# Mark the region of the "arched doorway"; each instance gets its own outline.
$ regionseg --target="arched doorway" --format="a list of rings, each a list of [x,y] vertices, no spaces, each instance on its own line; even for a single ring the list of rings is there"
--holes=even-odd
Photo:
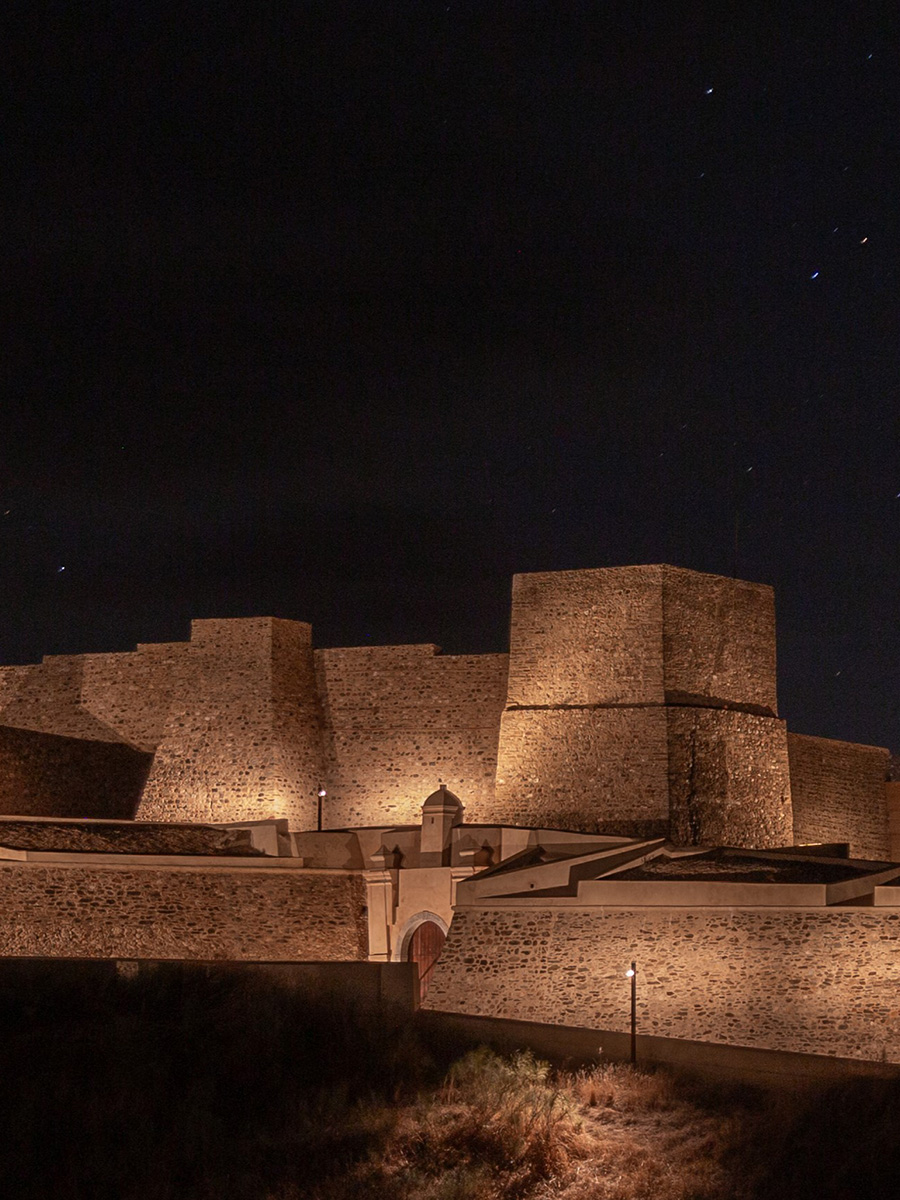
[[[426,920],[418,924],[408,941],[406,959],[417,964],[419,987],[419,1000],[424,999],[430,983],[434,967],[441,953],[446,937],[444,930],[434,921]]]

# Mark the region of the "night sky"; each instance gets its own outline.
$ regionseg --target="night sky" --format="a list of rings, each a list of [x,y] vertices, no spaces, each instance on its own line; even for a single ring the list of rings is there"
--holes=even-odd
[[[6,5],[3,86],[3,389],[0,436],[0,662],[185,639],[191,617],[269,614],[312,621],[316,645],[435,641],[452,654],[506,649],[510,577],[514,572],[661,562],[769,583],[776,587],[781,712],[796,731],[900,747],[900,32],[856,5],[715,5],[682,18],[674,4],[405,3],[228,4]]]

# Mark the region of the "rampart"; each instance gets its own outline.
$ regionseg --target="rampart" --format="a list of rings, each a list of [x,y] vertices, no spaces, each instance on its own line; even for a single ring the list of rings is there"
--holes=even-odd
[[[417,823],[421,801],[441,780],[462,797],[467,820],[640,837],[671,835],[681,842],[773,847],[799,841],[850,841],[853,854],[886,856],[885,751],[811,738],[789,739],[776,711],[774,605],[769,587],[658,565],[514,576],[509,654],[442,656],[432,644],[314,650],[308,624],[271,618],[194,621],[190,641],[140,646],[132,653],[48,657],[34,666],[0,667],[0,727],[154,755],[136,810],[132,783],[121,775],[126,756],[109,755],[110,779],[92,790],[79,782],[89,762],[104,762],[101,752],[65,751],[80,763],[66,792],[62,750],[46,742],[48,759],[42,766],[38,742],[22,739],[15,774],[7,754],[7,810],[42,815],[134,815],[149,821],[244,821],[286,818],[294,830],[312,830],[318,823],[317,791],[324,785],[323,827]]]
[[[459,908],[425,1001],[425,1008],[454,1013],[627,1032],[630,1026],[630,983],[624,974],[632,960],[637,963],[637,1029],[645,1035],[900,1063],[900,1026],[897,997],[900,986],[900,912],[895,908],[540,907],[518,906],[512,900],[503,906]]]
[[[241,620],[193,621],[191,642],[177,673],[177,688],[172,693],[160,743],[137,816],[147,820],[254,820],[286,816],[296,828],[311,828],[315,825],[316,789],[323,773],[321,714],[315,689],[310,626],[299,622],[257,618]]]
[[[794,839],[798,844],[842,841],[849,842],[851,856],[878,860],[891,858],[886,800],[886,785],[890,760],[889,751],[881,748],[789,733],[788,739],[794,818]]]
[[[187,866],[180,862],[104,865],[98,856],[86,856],[82,863],[0,861],[0,957],[209,959],[292,961],[340,961],[366,959],[368,951],[364,884],[359,875],[341,871],[313,871],[269,865],[256,868],[242,861],[224,859]]]

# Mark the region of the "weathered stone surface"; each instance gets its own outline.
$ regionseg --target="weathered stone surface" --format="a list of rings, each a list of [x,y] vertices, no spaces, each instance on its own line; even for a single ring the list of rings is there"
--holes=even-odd
[[[794,819],[794,840],[799,843],[846,841],[850,843],[850,856],[861,858],[884,859],[890,858],[886,787],[890,758],[887,749],[789,733],[788,740]]]
[[[0,668],[0,724],[95,743],[120,743],[155,755],[137,814],[146,820],[214,822],[287,818],[294,829],[313,829],[317,822],[317,789],[324,784],[324,827],[417,823],[422,799],[442,781],[462,797],[468,821],[507,821],[643,836],[667,832],[671,810],[675,838],[765,846],[785,843],[790,801],[782,728],[775,720],[774,602],[770,588],[665,565],[519,575],[514,578],[510,655],[441,656],[432,644],[312,650],[310,626],[271,618],[195,621],[189,642],[139,646],[134,653],[51,657],[34,666]],[[852,840],[854,853],[884,854],[884,799],[873,785],[877,751],[848,747],[815,753],[798,741],[795,768],[799,808],[795,834],[802,840]],[[37,815],[126,813],[133,794],[126,789],[112,807],[102,786],[95,802],[74,778],[71,796],[25,780],[22,759],[10,808]]]
[[[329,961],[365,959],[367,951],[363,882],[358,875],[243,867],[128,868],[4,862],[0,864],[0,956],[24,956]]]
[[[629,1030],[630,984],[624,973],[633,959],[637,962],[638,1032],[661,1036],[875,1060],[900,1062],[900,911],[865,908],[777,909],[602,908],[517,908],[511,907],[458,910],[425,1000],[427,1009],[619,1031]]]
[[[671,702],[745,707],[776,714],[774,598],[771,587],[667,566],[632,567],[519,575],[514,577],[510,648],[508,707],[634,704]]]
[[[662,566],[526,574],[513,577],[508,707],[531,707],[660,703],[664,702]]]
[[[777,713],[774,593],[768,586],[666,566],[663,570],[664,639],[663,644],[665,694],[670,702],[696,702],[718,706],[747,706],[772,715]]]
[[[506,711],[502,719],[494,818],[502,823],[581,829],[585,831],[651,837],[668,831],[667,726],[664,706],[623,708],[525,709]]]
[[[171,698],[162,737],[138,812],[139,819],[194,821],[255,820],[285,816],[298,828],[312,828],[315,822],[316,789],[324,774],[320,711],[314,685],[310,626],[302,623],[256,618],[243,620],[194,621],[189,649],[179,664],[177,688]]]
[[[667,709],[668,743],[668,778],[671,813],[670,837],[677,843],[686,845],[701,844],[759,848],[789,846],[793,841],[793,828],[787,738],[784,722],[776,718],[720,709],[672,706]]]
[[[467,821],[491,819],[499,720],[505,697],[507,655],[438,656],[434,645],[349,648],[318,651],[316,658],[327,731],[328,785],[327,819],[330,826],[377,824],[381,822],[418,823],[423,798],[442,781],[465,799]]]

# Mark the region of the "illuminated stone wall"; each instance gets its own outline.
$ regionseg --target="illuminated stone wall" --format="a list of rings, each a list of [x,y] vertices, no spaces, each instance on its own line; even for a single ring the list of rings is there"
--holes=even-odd
[[[327,961],[365,960],[367,953],[367,929],[364,911],[364,885],[360,877],[346,873],[205,866],[185,868],[117,867],[1,862],[0,867],[0,956],[20,956]]]
[[[134,816],[151,763],[150,755],[118,743],[89,741],[0,726],[0,815],[41,815],[110,817],[128,819]]]
[[[702,707],[672,706],[667,709],[669,767],[668,772],[671,813],[670,838],[677,843],[687,845],[700,844],[760,848],[788,846],[793,842],[792,806],[786,729],[783,721],[746,712]]]
[[[642,837],[665,835],[668,831],[669,811],[666,709],[662,706],[618,708],[522,709],[507,711],[502,715],[494,819],[500,823],[567,828]]]
[[[900,954],[900,912],[891,909],[543,908],[508,907],[458,909],[425,1001],[426,1008],[466,1014],[628,1032],[630,984],[623,974],[632,960],[637,961],[638,1031],[645,1034],[799,1052],[900,1062]]]
[[[419,822],[423,799],[443,781],[465,801],[467,821],[491,820],[499,720],[505,697],[507,655],[441,656],[428,644],[319,650],[315,653],[327,733],[327,825],[334,826]]]
[[[326,788],[325,827],[416,823],[423,799],[442,781],[463,799],[467,819],[643,836],[671,832],[679,841],[768,847],[798,840],[851,840],[854,854],[887,855],[884,810],[875,781],[885,751],[813,739],[792,741],[797,817],[792,819],[785,729],[775,714],[774,596],[765,586],[659,565],[514,576],[509,655],[442,656],[432,644],[313,650],[309,625],[270,618],[194,621],[189,642],[139,646],[133,653],[49,657],[36,666],[0,667],[0,725],[155,753],[138,815],[149,820],[218,822],[286,817],[294,829],[315,828],[317,786]],[[56,813],[108,814],[75,788],[70,796],[55,791]]]
[[[848,841],[851,857],[877,859],[890,859],[886,784],[890,762],[889,752],[881,748],[789,733],[788,739],[794,818],[794,836],[797,843]]]
[[[164,728],[138,813],[139,819],[195,821],[253,820],[286,816],[296,828],[314,828],[317,786],[323,774],[321,716],[315,691],[310,626],[297,622],[258,619],[193,621],[189,651],[181,663]]]

